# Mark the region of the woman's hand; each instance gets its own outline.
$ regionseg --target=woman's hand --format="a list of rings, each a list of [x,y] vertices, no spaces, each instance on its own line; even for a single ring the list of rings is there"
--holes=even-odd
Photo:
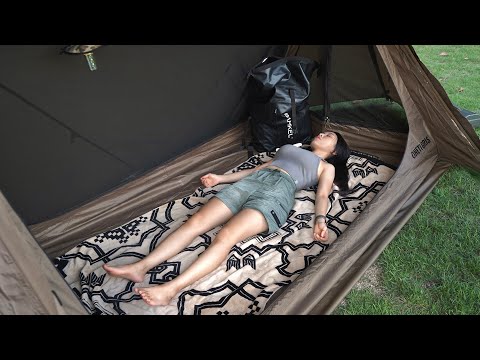
[[[314,231],[314,239],[321,242],[326,242],[328,239],[328,231],[327,224],[323,221],[325,220],[321,219],[315,222]]]
[[[212,172],[201,177],[200,180],[203,186],[206,187],[212,187],[220,183],[222,178],[221,177],[220,175],[213,174]]]

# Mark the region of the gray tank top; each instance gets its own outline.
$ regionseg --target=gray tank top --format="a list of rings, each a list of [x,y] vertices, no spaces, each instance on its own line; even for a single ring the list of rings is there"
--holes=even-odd
[[[310,151],[296,147],[290,144],[285,144],[277,152],[271,164],[284,170],[292,177],[295,182],[297,191],[318,184],[318,169],[321,157]]]

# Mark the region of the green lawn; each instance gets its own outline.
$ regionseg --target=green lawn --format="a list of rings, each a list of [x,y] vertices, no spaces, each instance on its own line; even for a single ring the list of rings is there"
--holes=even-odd
[[[339,307],[335,310],[335,314],[480,314],[480,182],[464,169],[454,167],[447,172],[414,215],[384,251],[375,264],[375,286],[354,287]],[[448,45],[413,46],[422,61],[442,84],[453,102],[462,107],[480,113],[480,46]],[[371,282],[366,274],[359,283]],[[480,137],[480,129],[476,129],[477,133]]]

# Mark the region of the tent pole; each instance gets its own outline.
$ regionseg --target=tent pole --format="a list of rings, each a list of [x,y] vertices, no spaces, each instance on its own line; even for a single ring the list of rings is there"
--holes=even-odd
[[[323,116],[325,124],[327,124],[329,120],[330,110],[330,104],[329,93],[330,83],[331,63],[332,45],[327,46],[327,51],[325,65],[325,72],[324,95],[324,112]]]

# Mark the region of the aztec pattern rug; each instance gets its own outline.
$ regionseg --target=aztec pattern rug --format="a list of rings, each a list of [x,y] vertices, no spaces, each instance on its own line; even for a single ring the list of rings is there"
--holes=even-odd
[[[276,232],[264,237],[260,235],[251,237],[235,245],[224,262],[214,271],[183,290],[166,306],[150,306],[132,291],[134,287],[151,286],[164,283],[176,277],[196,259],[210,244],[221,228],[220,226],[196,238],[193,243],[176,256],[150,270],[142,283],[135,284],[131,281],[107,275],[101,266],[106,263],[121,265],[137,261],[150,252],[173,231],[179,227],[215,194],[228,184],[220,184],[210,188],[199,187],[190,196],[166,203],[120,226],[87,239],[65,254],[55,259],[54,264],[91,314],[215,314],[221,315],[236,314],[258,314],[262,312],[268,301],[276,291],[294,281],[299,274],[330,246],[313,239],[313,223],[316,186],[295,193],[296,202],[285,224]],[[363,210],[395,172],[393,167],[362,153],[354,152],[348,162],[350,177],[350,187],[355,190],[347,196],[341,198],[335,190],[329,195],[330,205],[327,217],[330,243],[341,235],[346,228]],[[256,154],[228,173],[253,168],[273,158],[274,152]]]

